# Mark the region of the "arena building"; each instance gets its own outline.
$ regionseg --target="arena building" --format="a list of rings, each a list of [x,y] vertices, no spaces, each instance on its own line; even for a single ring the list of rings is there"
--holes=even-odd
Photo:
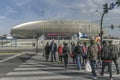
[[[22,38],[31,38],[40,37],[41,35],[45,35],[47,38],[52,37],[60,36],[61,37],[70,37],[79,32],[86,34],[89,36],[94,36],[98,35],[100,31],[100,27],[99,25],[88,22],[77,20],[43,20],[39,21],[35,21],[31,22],[23,23],[12,28],[11,30],[11,34],[13,37]]]

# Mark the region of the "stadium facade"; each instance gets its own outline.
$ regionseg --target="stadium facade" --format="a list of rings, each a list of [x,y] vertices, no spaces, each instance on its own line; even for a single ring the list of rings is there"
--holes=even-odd
[[[94,36],[98,35],[100,31],[100,27],[99,25],[88,22],[77,20],[42,20],[40,21],[35,21],[31,22],[23,23],[12,28],[11,30],[11,34],[13,37],[22,38],[31,38],[40,36],[44,34],[44,35],[48,37],[50,36],[54,36],[54,37],[56,36],[67,37],[65,36],[69,37],[79,32],[86,34],[89,36]]]

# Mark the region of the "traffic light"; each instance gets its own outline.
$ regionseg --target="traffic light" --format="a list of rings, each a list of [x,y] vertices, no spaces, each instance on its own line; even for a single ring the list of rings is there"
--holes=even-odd
[[[107,3],[103,5],[103,10],[105,14],[108,13],[108,8],[109,10],[108,5]]]
[[[111,29],[114,29],[114,25],[111,25]]]
[[[120,0],[116,0],[116,3],[119,8],[120,5]]]

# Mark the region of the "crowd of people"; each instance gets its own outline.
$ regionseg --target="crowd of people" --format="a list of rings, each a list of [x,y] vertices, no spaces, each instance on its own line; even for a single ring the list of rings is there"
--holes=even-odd
[[[113,61],[116,67],[117,74],[120,74],[118,62],[118,58],[119,58],[118,54],[118,50],[117,46],[112,44],[112,41],[104,41],[103,40],[102,45],[101,47],[100,43],[95,43],[95,40],[93,39],[92,38],[89,42],[89,44],[85,42],[78,41],[77,43],[71,42],[69,47],[67,42],[63,42],[63,43],[58,45],[58,47],[54,40],[53,39],[51,43],[47,42],[44,49],[45,53],[45,58],[47,62],[49,58],[49,55],[51,55],[51,59],[50,60],[51,62],[56,61],[54,62],[58,61],[58,63],[64,63],[64,67],[67,68],[68,60],[69,56],[68,58],[69,54],[72,59],[74,64],[77,64],[77,69],[80,70],[81,70],[81,66],[84,66],[85,65],[87,61],[89,61],[91,66],[92,71],[91,74],[92,72],[92,77],[93,79],[97,79],[96,67],[98,67],[98,65],[101,65],[102,68],[101,69],[100,75],[103,76],[104,74],[104,70],[106,65],[108,67],[108,71],[110,75],[109,78],[109,80],[112,80],[112,63]],[[58,60],[57,57],[57,53],[58,55]]]

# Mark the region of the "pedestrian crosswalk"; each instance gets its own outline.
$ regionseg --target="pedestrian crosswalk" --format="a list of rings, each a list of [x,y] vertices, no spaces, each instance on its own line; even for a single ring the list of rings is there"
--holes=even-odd
[[[38,57],[32,57],[35,59],[31,59],[19,65],[15,68],[6,74],[6,76],[2,77],[0,80],[92,80],[90,75],[90,73],[86,73],[83,67],[82,70],[78,71],[80,70],[77,70],[77,68],[76,64],[69,63],[67,68],[64,68],[64,64],[60,64],[56,62],[52,62],[54,63],[44,61],[44,58],[43,60],[41,56],[41,59],[36,58]],[[106,78],[104,78],[107,76],[107,79],[109,75],[107,74],[108,75],[105,74],[105,77],[103,77],[98,76],[98,80],[106,80]],[[117,77],[119,78],[120,76],[113,75],[115,76],[113,77]],[[97,73],[99,73],[98,71]]]
[[[76,65],[77,64],[71,64],[67,65],[69,66],[68,68],[64,68],[64,64],[59,64],[56,62],[53,63],[49,62],[42,61],[32,60],[28,60],[28,61],[23,63],[17,67],[12,71],[7,73],[6,76],[2,77],[0,80],[78,80],[82,79],[83,76],[85,78],[85,76],[87,73],[82,74],[80,73],[84,71],[83,70],[79,71],[77,70]],[[89,78],[87,79],[88,78],[84,79],[85,80],[90,80]]]

